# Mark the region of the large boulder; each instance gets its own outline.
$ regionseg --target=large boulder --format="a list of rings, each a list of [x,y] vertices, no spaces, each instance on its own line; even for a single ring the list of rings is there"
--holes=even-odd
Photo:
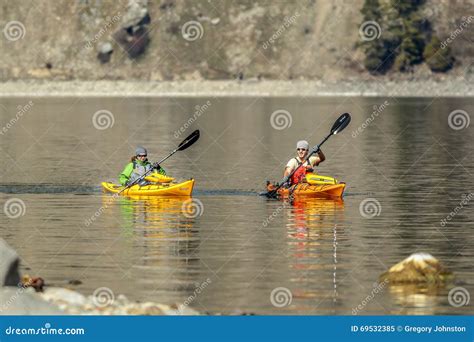
[[[430,254],[426,253],[416,253],[411,255],[407,258],[393,266],[387,271],[380,276],[380,282],[388,282],[391,284],[437,284],[441,285],[453,280],[453,274],[448,270],[434,257]]]
[[[129,0],[125,13],[122,19],[122,27],[125,29],[130,29],[132,30],[140,26],[147,25],[150,21],[148,10],[148,0]]]
[[[20,282],[20,277],[18,269],[20,260],[18,255],[4,240],[0,238],[0,286],[17,286]]]
[[[114,38],[128,54],[130,58],[136,58],[144,52],[150,41],[148,31],[148,25],[150,22],[150,17],[147,9],[148,4],[147,0],[129,0],[126,11],[122,19],[121,27],[113,34]]]

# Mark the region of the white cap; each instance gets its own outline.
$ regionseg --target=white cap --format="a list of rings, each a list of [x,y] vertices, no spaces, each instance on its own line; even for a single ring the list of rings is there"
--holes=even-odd
[[[303,149],[303,148],[307,150],[309,149],[309,144],[306,140],[302,140],[297,142],[297,150],[298,148]]]

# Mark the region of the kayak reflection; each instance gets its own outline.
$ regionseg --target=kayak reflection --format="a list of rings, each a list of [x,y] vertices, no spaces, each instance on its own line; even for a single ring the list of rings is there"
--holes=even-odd
[[[342,199],[334,200],[311,198],[306,198],[302,200],[295,199],[288,211],[287,229],[288,245],[292,261],[290,267],[297,273],[293,280],[296,284],[294,289],[295,305],[298,298],[303,299],[313,298],[316,300],[314,309],[316,314],[321,307],[333,307],[342,305],[337,300],[337,249],[338,239],[344,238],[344,226],[337,223],[344,222],[344,203]]]
[[[296,198],[293,202],[288,212],[288,221],[287,225],[289,237],[301,240],[303,244],[307,243],[309,238],[311,238],[319,240],[329,234],[332,236],[332,229],[329,233],[326,228],[334,226],[336,219],[340,219],[344,212],[344,203],[342,199],[328,200],[330,199],[306,198],[300,199]],[[339,218],[335,216],[339,214]]]
[[[169,197],[147,196],[112,196],[104,194],[102,200],[104,207],[115,207],[114,213],[119,215],[121,219],[120,222],[125,236],[138,235],[149,238],[170,239],[174,240],[179,239],[186,239],[190,238],[193,232],[193,228],[194,218],[187,214],[183,209],[192,197]]]
[[[133,251],[130,257],[130,277],[135,279],[136,287],[135,294],[138,300],[150,300],[150,292],[154,301],[161,301],[183,303],[193,292],[197,283],[203,283],[202,275],[197,271],[201,268],[200,257],[201,236],[199,231],[195,226],[200,217],[194,217],[186,212],[187,205],[192,197],[122,196],[112,196],[104,194],[102,198],[104,207],[108,204],[109,208],[102,214],[108,216],[107,220],[114,220],[114,229],[118,225],[122,231],[121,236],[124,250]],[[173,298],[168,297],[170,293],[174,294]]]

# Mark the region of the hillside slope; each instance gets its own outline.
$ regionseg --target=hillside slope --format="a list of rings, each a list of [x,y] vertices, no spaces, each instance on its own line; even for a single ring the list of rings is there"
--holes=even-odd
[[[370,77],[362,66],[363,54],[355,46],[360,41],[359,30],[362,18],[360,11],[364,0],[345,1],[341,0],[262,1],[242,0],[237,1],[191,0],[183,1],[171,0],[149,1],[147,5],[150,21],[145,27],[149,35],[150,43],[138,58],[131,58],[112,36],[125,21],[128,1],[96,0],[29,0],[22,1],[0,0],[0,26],[4,28],[0,43],[0,81],[23,79],[87,80],[116,79],[156,80],[241,79],[299,79],[336,81],[341,79]],[[423,13],[432,23],[435,31],[443,40],[459,27],[462,18],[474,14],[473,0],[428,0],[423,6]],[[474,21],[449,43],[456,58],[456,66],[448,75],[460,75],[473,72],[471,65],[474,52]],[[113,49],[108,62],[103,64],[97,59],[97,49],[106,42],[110,42]],[[415,77],[437,77],[424,64],[415,70]],[[382,77],[406,79],[414,75],[392,72]]]

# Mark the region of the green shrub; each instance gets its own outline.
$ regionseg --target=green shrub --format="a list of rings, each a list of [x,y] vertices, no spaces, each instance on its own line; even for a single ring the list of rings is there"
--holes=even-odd
[[[406,55],[404,53],[400,53],[395,59],[394,64],[395,69],[399,71],[406,72],[406,71],[410,70],[410,64],[408,60]]]
[[[390,3],[393,8],[402,16],[408,15],[409,14],[417,10],[424,2],[424,0],[391,0]]]
[[[432,71],[437,72],[446,72],[452,68],[455,60],[451,53],[449,46],[441,47],[440,39],[433,35],[430,42],[426,46],[423,53],[423,56],[426,62]]]

